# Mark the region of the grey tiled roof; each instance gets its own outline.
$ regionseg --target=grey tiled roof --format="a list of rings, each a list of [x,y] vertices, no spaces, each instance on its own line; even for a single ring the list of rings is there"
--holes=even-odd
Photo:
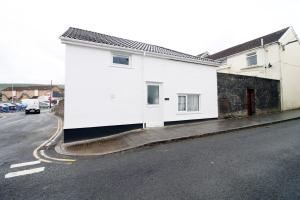
[[[265,44],[269,44],[278,41],[282,36],[289,28],[289,27],[283,29],[267,35],[263,36],[247,42],[243,43],[227,49],[221,51],[211,55],[210,55],[205,58],[208,58],[216,60],[220,59],[233,55],[237,53],[255,48],[261,46],[261,39],[263,39],[264,43]]]
[[[198,63],[214,65],[218,65],[219,63],[213,60],[205,58],[202,58],[187,54],[176,51],[155,45],[148,44],[131,40],[121,38],[107,35],[95,32],[85,30],[71,27],[61,36],[61,39],[68,38],[77,40],[90,42],[108,45],[114,47],[118,47],[130,49],[135,50],[139,50],[152,53],[164,55],[168,56],[172,56],[174,60],[178,59],[178,60],[195,63]]]

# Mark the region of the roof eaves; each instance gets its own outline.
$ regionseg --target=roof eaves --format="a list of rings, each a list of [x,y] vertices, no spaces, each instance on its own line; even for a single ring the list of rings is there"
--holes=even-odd
[[[238,52],[237,53],[222,57],[215,60],[216,61],[231,57],[241,54],[245,54],[243,53],[256,50],[260,48],[264,48],[262,46],[258,46],[254,48],[253,48]],[[264,45],[264,47],[274,45],[274,44],[278,44],[280,42],[276,41],[278,42],[274,42]]]
[[[232,51],[232,49],[235,49],[243,46],[244,45],[253,45],[256,47],[252,48],[249,49],[252,49],[260,47],[259,45],[257,46],[255,46],[256,45],[252,43],[256,43],[255,42],[262,39],[263,38],[267,39],[268,37],[272,37],[272,36],[276,38],[276,34],[281,34],[281,36],[274,41],[266,43],[265,45],[278,42],[280,39],[291,27],[287,27],[285,28],[272,33],[256,38],[243,43],[241,43],[237,45],[233,46],[223,50],[210,55],[207,57],[216,60],[222,59],[233,55],[236,54],[250,50],[248,49],[242,50],[237,52],[233,54],[226,55],[222,57],[214,58],[216,55],[221,54],[222,56],[222,52],[224,55],[226,51]],[[245,48],[247,48],[246,46]]]

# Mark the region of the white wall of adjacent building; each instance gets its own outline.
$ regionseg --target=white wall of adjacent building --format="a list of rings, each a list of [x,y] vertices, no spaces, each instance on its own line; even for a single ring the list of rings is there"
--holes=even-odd
[[[236,74],[266,78],[280,80],[280,66],[279,53],[279,49],[277,44],[273,44],[271,45],[267,45],[263,48],[261,47],[242,52],[234,55],[227,58],[227,63],[221,68],[217,71]],[[249,67],[247,64],[247,54],[251,54],[249,53],[256,53],[257,57],[257,65]],[[271,67],[268,66],[269,62],[273,66]]]
[[[64,129],[88,127],[93,127],[142,123],[151,120],[151,116],[157,107],[147,105],[147,84],[158,84],[160,88],[160,98],[161,112],[159,117],[153,114],[152,118],[161,118],[162,122],[171,121],[213,118],[218,117],[216,67],[171,60],[140,54],[129,54],[125,52],[119,52],[104,50],[97,48],[66,44],[66,69],[65,92],[65,114]],[[200,97],[200,108],[198,112],[178,112],[178,94],[198,94]],[[112,54],[126,54],[130,56],[130,65],[126,67],[115,66],[112,62]]]
[[[295,42],[285,46],[284,51],[278,43],[274,43],[239,53],[231,56],[227,58],[227,63],[218,69],[219,72],[259,77],[280,80],[281,86],[281,109],[284,110],[300,108],[300,87],[298,87],[300,84],[300,46],[299,42]],[[297,40],[297,36],[291,27],[281,38],[279,41],[281,44],[285,44],[291,41]],[[247,54],[255,52],[257,55],[257,65],[249,67],[247,64]],[[269,67],[269,62],[273,66]]]
[[[281,84],[282,88],[282,109],[285,110],[297,108],[300,108],[300,52],[300,42],[295,42],[285,46],[285,51],[281,51],[281,58],[282,80]],[[280,42],[285,44],[291,41],[297,40],[296,34],[295,34],[293,29],[289,29],[283,37],[281,38]]]

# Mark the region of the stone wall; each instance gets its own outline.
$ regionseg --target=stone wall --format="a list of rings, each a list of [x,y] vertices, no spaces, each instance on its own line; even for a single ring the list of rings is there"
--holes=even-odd
[[[271,112],[280,111],[280,81],[276,80],[254,77],[222,73],[217,73],[218,95],[219,117],[222,118],[234,117],[245,116],[247,115],[247,101],[246,97],[247,89],[254,89],[255,93],[255,113],[259,114]]]
[[[58,105],[56,105],[54,109],[55,115],[60,116],[63,120],[64,116],[64,100],[60,100]]]

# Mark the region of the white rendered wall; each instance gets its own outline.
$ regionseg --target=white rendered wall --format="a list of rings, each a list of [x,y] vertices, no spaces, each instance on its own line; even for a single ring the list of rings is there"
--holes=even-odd
[[[93,48],[72,45],[66,44],[66,70],[65,93],[65,118],[64,129],[72,128],[93,127],[126,124],[143,123],[146,101],[146,94],[145,87],[146,81],[163,82],[164,97],[170,98],[170,101],[163,101],[163,105],[164,121],[170,121],[196,119],[214,118],[218,117],[216,68],[201,65],[150,57],[141,55],[131,55],[131,69],[114,67],[112,65],[112,55],[110,51]],[[200,112],[191,114],[179,114],[177,111],[177,93],[200,93],[201,97]]]
[[[156,58],[147,57],[144,62],[145,69],[144,72],[144,81],[163,82],[164,98],[169,98],[169,101],[164,101],[164,121],[171,121],[195,119],[214,118],[218,117],[217,90],[217,86],[216,67],[211,67],[201,66],[201,65]],[[177,111],[178,103],[177,94],[181,93],[188,94],[200,94],[200,112],[192,113],[180,113]]]
[[[282,109],[285,110],[300,108],[300,47],[299,42],[295,42],[285,46],[285,50],[281,51],[282,69]],[[280,41],[283,45],[284,44],[297,39],[296,35],[294,33],[291,27],[284,35]]]
[[[111,52],[105,51],[99,49],[68,45],[66,45],[66,65],[65,98],[65,128],[95,127],[100,126],[137,123],[141,122],[141,103],[140,99],[142,88],[140,84],[141,80],[140,72],[140,68],[130,69],[111,67]],[[133,64],[135,65],[135,59],[132,59]]]
[[[247,51],[231,56],[227,58],[227,64],[222,67],[227,67],[224,69],[220,68],[218,71],[225,73],[240,74],[240,75],[253,76],[259,77],[279,80],[280,78],[280,65],[278,45],[276,44],[272,44],[274,45],[265,46],[264,48],[260,47],[252,50]],[[252,53],[252,52],[256,52],[257,56],[257,64],[255,67],[251,67],[247,66],[247,54]],[[266,67],[269,63],[273,66],[270,68]]]

